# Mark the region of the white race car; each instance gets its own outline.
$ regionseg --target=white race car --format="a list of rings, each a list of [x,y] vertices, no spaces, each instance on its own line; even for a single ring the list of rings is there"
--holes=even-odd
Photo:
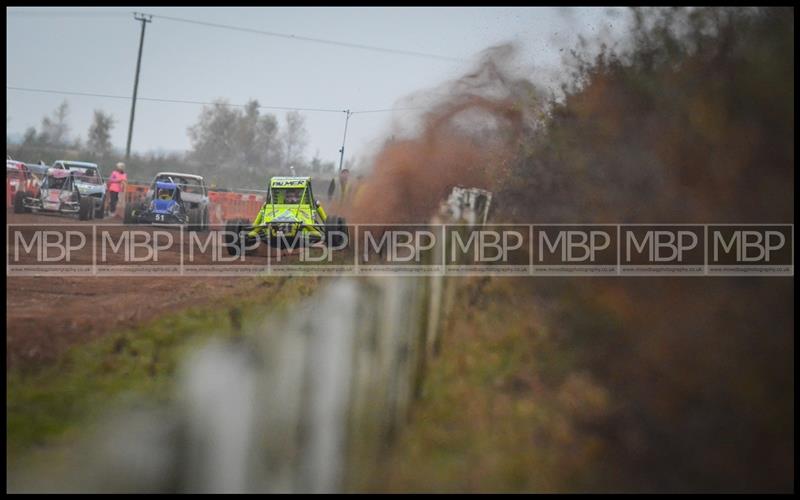
[[[65,169],[74,172],[74,181],[76,186],[82,197],[89,196],[95,199],[95,211],[93,215],[94,218],[103,218],[106,199],[107,187],[104,181],[98,165],[94,163],[77,161],[58,160],[53,163],[52,168],[57,169]]]

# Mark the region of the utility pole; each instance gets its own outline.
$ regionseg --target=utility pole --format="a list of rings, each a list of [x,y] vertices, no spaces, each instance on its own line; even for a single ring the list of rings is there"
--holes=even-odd
[[[142,23],[138,55],[133,92],[132,103],[126,150],[126,161],[130,158],[130,154],[133,128],[136,102],[137,97],[139,77],[143,45],[146,23],[152,22],[152,16],[144,14],[134,13],[134,18]]]
[[[349,109],[345,111],[346,113],[346,119],[343,139],[342,146],[340,150],[340,157],[339,172],[341,173],[342,168],[343,164],[343,159],[345,146],[346,136],[349,119],[352,113]]]

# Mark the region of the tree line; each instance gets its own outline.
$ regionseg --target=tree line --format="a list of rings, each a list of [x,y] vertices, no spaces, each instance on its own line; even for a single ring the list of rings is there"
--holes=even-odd
[[[127,163],[129,178],[145,180],[166,169],[197,173],[206,177],[209,184],[221,188],[249,187],[264,188],[268,176],[296,174],[330,178],[337,167],[333,161],[323,161],[317,152],[311,159],[306,156],[309,139],[304,116],[297,111],[287,112],[283,125],[273,113],[260,113],[258,100],[252,99],[242,108],[231,106],[227,100],[221,98],[203,107],[195,123],[186,129],[192,147],[184,153],[133,153]],[[113,165],[124,158],[124,151],[114,146],[110,138],[118,120],[111,114],[96,108],[84,142],[80,136],[71,136],[69,103],[65,100],[50,114],[43,117],[39,128],[29,127],[20,140],[15,141],[7,137],[7,152],[15,158],[30,162],[44,161],[47,165],[58,159],[78,159],[100,163],[107,175]]]

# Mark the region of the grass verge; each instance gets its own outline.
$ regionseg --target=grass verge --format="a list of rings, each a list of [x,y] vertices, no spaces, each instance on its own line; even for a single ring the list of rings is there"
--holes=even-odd
[[[311,294],[323,281],[318,278],[300,279],[274,278],[254,278],[254,282],[245,284],[246,294],[235,294],[220,301],[213,307],[192,307],[132,328],[120,330],[93,341],[72,347],[54,363],[36,370],[20,369],[7,372],[7,460],[10,466],[22,459],[29,452],[38,452],[81,435],[86,423],[104,414],[118,397],[126,394],[141,397],[159,404],[169,401],[173,396],[174,373],[181,359],[188,350],[213,336],[219,338],[238,336],[252,329],[247,327],[268,312],[279,311]]]

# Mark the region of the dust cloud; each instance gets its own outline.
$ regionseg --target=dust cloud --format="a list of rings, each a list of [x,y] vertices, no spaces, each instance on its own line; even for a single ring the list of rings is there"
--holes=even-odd
[[[514,154],[522,131],[534,123],[542,92],[532,82],[515,74],[514,60],[517,49],[512,43],[489,48],[481,54],[473,71],[430,92],[417,95],[413,100],[420,101],[436,96],[419,121],[419,132],[406,137],[387,141],[375,157],[370,174],[355,186],[350,205],[344,211],[350,223],[426,223],[454,186],[478,187],[491,190]]]

